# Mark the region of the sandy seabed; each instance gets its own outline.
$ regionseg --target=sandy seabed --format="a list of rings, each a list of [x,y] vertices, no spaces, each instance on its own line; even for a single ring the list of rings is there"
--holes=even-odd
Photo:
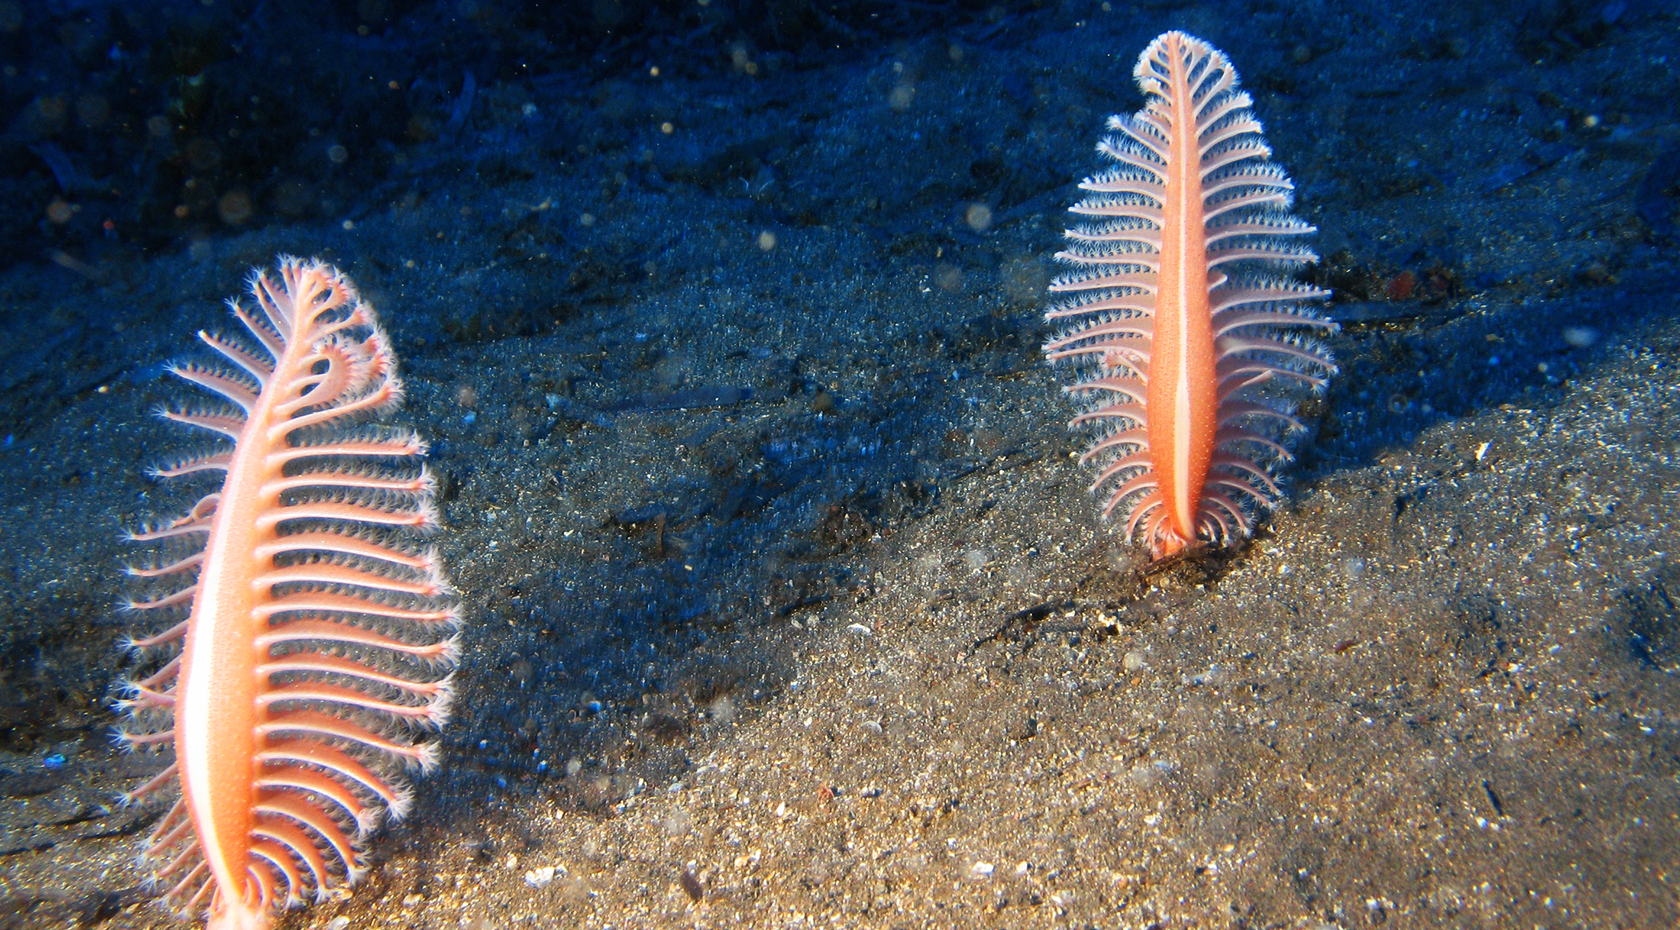
[[[447,527],[438,539],[468,616],[459,692],[440,771],[418,782],[414,814],[375,843],[371,875],[353,893],[286,918],[285,927],[1488,927],[1660,927],[1680,921],[1680,346],[1671,189],[1649,179],[1675,156],[1675,17],[1640,7],[1604,44],[1536,62],[1516,25],[1447,6],[1319,4],[1315,15],[1208,4],[980,22],[817,67],[774,56],[752,69],[488,87],[462,138],[417,147],[405,172],[328,222],[266,227],[118,266],[14,265],[0,276],[0,690],[0,927],[165,927],[136,859],[157,809],[113,802],[160,764],[109,744],[123,550],[117,531],[191,500],[141,470],[192,441],[147,414],[188,392],[159,376],[255,266],[282,252],[323,256],[354,277],[392,331],[409,390],[401,419],[431,439]],[[1055,373],[1038,358],[1050,258],[1105,116],[1137,107],[1131,61],[1164,28],[1202,34],[1232,56],[1315,225],[1342,374],[1301,412],[1311,427],[1282,506],[1240,553],[1156,570],[1097,518]]]

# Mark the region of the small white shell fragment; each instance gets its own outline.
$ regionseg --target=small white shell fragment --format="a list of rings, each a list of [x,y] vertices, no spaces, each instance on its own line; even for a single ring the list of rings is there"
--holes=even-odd
[[[556,873],[555,867],[551,866],[543,867],[526,871],[523,876],[526,883],[534,888],[542,888],[551,883]]]

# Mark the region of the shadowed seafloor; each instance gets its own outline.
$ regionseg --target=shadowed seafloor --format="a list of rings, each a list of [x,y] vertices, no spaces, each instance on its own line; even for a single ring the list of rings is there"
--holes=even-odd
[[[332,260],[360,285],[393,335],[409,391],[400,419],[431,439],[447,528],[438,541],[466,604],[465,655],[441,770],[418,783],[414,814],[378,839],[372,873],[351,895],[287,917],[286,927],[1589,927],[1674,926],[1680,912],[1680,324],[1673,234],[1680,169],[1680,18],[1657,3],[1435,4],[1004,4],[988,7],[604,3],[542,21],[509,5],[365,3],[312,20],[302,4],[222,4],[162,5],[154,22],[105,4],[0,4],[6,94],[0,343],[0,927],[165,927],[136,860],[157,809],[114,804],[159,763],[111,747],[125,528],[184,505],[192,491],[147,480],[144,465],[198,446],[149,412],[190,392],[161,376],[257,265],[284,251]],[[1055,374],[1038,356],[1052,255],[1106,115],[1138,107],[1131,64],[1168,27],[1201,35],[1231,55],[1317,236],[1341,376],[1311,403],[1288,502],[1236,556],[1144,573],[1145,556],[1098,521]]]

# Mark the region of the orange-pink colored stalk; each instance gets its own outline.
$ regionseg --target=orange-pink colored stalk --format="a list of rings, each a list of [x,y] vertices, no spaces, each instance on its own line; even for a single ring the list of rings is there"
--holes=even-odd
[[[199,333],[230,365],[177,364],[170,370],[226,400],[224,409],[165,410],[165,418],[221,434],[234,445],[155,470],[162,478],[221,473],[223,480],[182,518],[131,535],[161,552],[154,564],[129,570],[164,591],[129,603],[134,610],[165,617],[162,631],[130,642],[151,673],[128,684],[129,727],[121,735],[131,745],[173,745],[174,764],[128,795],[134,801],[178,782],[181,796],[154,830],[148,853],[165,900],[178,911],[206,915],[213,930],[267,927],[276,909],[300,905],[362,875],[364,839],[386,814],[402,817],[411,801],[401,770],[435,765],[436,744],[425,737],[447,718],[459,616],[434,549],[416,546],[413,536],[437,526],[432,477],[417,461],[426,445],[412,432],[381,427],[376,419],[400,402],[402,391],[388,339],[347,278],[326,264],[282,258],[277,280],[262,272],[251,278],[254,311],[234,302],[230,309],[257,344]]]
[[[1102,467],[1092,489],[1111,488],[1103,513],[1124,513],[1127,536],[1141,535],[1157,560],[1200,546],[1233,546],[1250,534],[1255,513],[1277,502],[1276,466],[1290,457],[1278,434],[1302,428],[1271,387],[1292,382],[1321,391],[1336,369],[1326,349],[1299,334],[1303,328],[1335,329],[1300,305],[1328,292],[1287,281],[1280,273],[1317,258],[1297,242],[1315,229],[1288,214],[1293,185],[1276,164],[1229,60],[1206,42],[1176,31],[1160,35],[1141,56],[1133,73],[1149,104],[1131,117],[1113,116],[1099,150],[1115,165],[1079,186],[1091,194],[1071,211],[1088,219],[1066,233],[1073,245],[1056,256],[1073,268],[1050,285],[1053,294],[1067,294],[1045,316],[1068,325],[1044,346],[1048,359],[1073,365],[1076,379],[1065,389],[1085,405],[1071,426],[1089,428],[1096,436],[1084,459]]]

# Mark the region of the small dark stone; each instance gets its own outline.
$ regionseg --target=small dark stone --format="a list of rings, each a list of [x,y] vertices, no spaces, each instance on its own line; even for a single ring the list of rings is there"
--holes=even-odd
[[[645,717],[641,725],[641,732],[651,741],[669,744],[681,743],[687,738],[687,731],[682,721],[670,715],[662,713],[652,713]]]
[[[704,894],[704,886],[691,869],[686,869],[679,875],[679,883],[685,893],[694,902],[699,902]]]

